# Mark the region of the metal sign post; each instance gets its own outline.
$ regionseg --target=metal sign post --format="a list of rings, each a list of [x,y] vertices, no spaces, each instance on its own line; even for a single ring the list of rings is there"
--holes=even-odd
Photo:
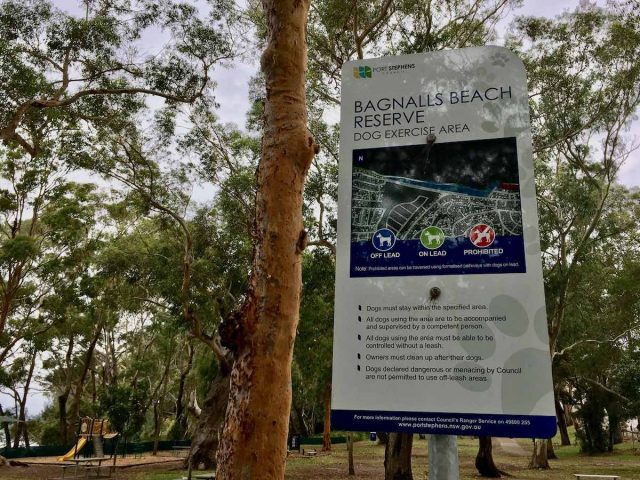
[[[428,439],[429,480],[459,480],[459,465],[457,443],[457,437],[450,435],[430,435]]]

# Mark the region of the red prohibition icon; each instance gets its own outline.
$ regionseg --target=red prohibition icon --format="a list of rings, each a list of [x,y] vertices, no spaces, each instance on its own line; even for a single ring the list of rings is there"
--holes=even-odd
[[[476,247],[481,248],[485,248],[489,246],[494,242],[495,238],[495,232],[493,228],[485,224],[477,224],[471,228],[469,235],[469,239]]]

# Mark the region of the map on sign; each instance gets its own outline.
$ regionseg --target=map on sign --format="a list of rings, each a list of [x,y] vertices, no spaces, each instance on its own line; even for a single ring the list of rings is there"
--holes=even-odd
[[[408,270],[417,275],[476,273],[511,273],[524,271],[524,250],[522,238],[522,219],[515,138],[496,139],[353,150],[351,229],[352,255],[351,276],[406,275]],[[392,233],[394,242],[393,249],[386,243],[380,248],[379,241],[387,241]]]

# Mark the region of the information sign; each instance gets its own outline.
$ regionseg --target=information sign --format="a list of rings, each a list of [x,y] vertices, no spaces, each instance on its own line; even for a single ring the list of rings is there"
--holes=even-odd
[[[507,50],[495,46],[350,62],[343,68],[332,408],[334,429],[544,438],[552,436],[556,427],[541,264],[525,72],[522,62]]]

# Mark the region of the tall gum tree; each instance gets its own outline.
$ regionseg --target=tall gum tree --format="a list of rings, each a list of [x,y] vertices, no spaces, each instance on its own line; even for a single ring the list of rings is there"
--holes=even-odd
[[[618,1],[609,3],[606,9],[593,4],[581,4],[576,10],[553,20],[527,17],[518,19],[509,46],[518,51],[527,66],[539,205],[540,209],[541,241],[547,303],[548,328],[551,358],[562,348],[561,337],[574,292],[580,289],[579,268],[598,246],[620,166],[635,147],[628,143],[627,131],[640,103],[640,81],[639,56],[640,34],[637,10],[630,2]],[[546,439],[536,439],[530,464],[531,468],[549,468]],[[558,365],[556,358],[553,363],[555,388],[559,384]]]
[[[235,322],[227,321],[221,328],[224,344],[237,352],[231,375],[230,393],[222,439],[217,454],[217,479],[283,479],[284,473],[291,394],[291,363],[298,319],[301,284],[301,255],[306,243],[302,212],[304,181],[315,152],[315,142],[307,127],[307,112],[305,98],[305,83],[307,56],[305,33],[310,0],[262,0],[267,28],[267,44],[260,61],[266,87],[262,152],[257,174],[257,188],[255,222],[255,247],[249,293]]]
[[[3,86],[0,101],[0,140],[6,149],[30,157],[30,165],[45,161],[48,156],[70,163],[83,154],[85,144],[100,144],[100,139],[95,137],[97,130],[127,131],[137,124],[135,114],[144,109],[146,98],[154,97],[168,108],[205,99],[211,90],[210,74],[216,65],[234,55],[232,35],[235,11],[225,0],[207,2],[206,16],[190,3],[177,0],[86,1],[84,14],[77,16],[54,6],[53,2],[45,0],[6,0],[0,3],[0,81]],[[26,328],[7,330],[6,324],[16,312],[18,287],[24,278],[24,261],[10,265],[6,286],[0,294],[0,344],[4,351],[25,336]],[[148,55],[141,40],[152,29],[166,36],[166,44],[153,56]],[[61,416],[65,417],[68,392],[65,387],[59,397]],[[0,166],[7,165],[4,150],[0,150]],[[52,140],[57,141],[55,152],[50,153]],[[7,205],[6,200],[0,207],[5,212]],[[31,225],[41,225],[32,218]],[[35,202],[33,212],[39,212]]]

